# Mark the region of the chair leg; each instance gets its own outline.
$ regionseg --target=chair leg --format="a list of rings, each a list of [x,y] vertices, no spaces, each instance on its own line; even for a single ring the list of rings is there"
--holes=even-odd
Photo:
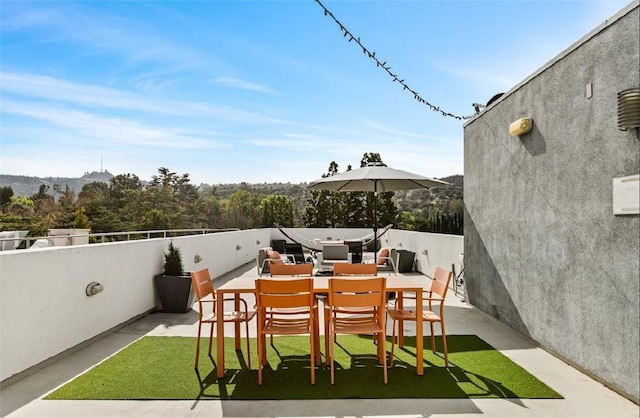
[[[197,371],[198,368],[199,356],[200,345],[201,329],[202,324],[199,322],[198,326],[198,330],[196,344],[196,351],[195,358],[194,367]]]
[[[324,318],[324,326],[325,354],[325,365],[329,360],[329,350],[330,350],[329,346],[330,342],[329,327],[330,318],[329,311],[325,308],[323,308]]]
[[[387,361],[386,351],[384,348],[385,334],[386,333],[383,332],[379,333],[379,340],[380,342],[379,347],[383,347],[382,351],[383,351],[382,355],[383,365],[383,379],[385,384],[389,383],[388,382]]]
[[[435,353],[435,342],[434,329],[433,322],[431,321],[429,321],[430,326],[431,338],[432,348],[432,352]]]
[[[390,366],[393,367],[394,361],[394,348],[396,341],[396,322],[394,319],[393,323],[392,328],[393,326],[391,343],[390,362]]]
[[[329,346],[328,355],[328,359],[327,359],[330,363],[330,381],[331,385],[334,385],[335,381],[335,374],[334,367],[335,369],[333,358],[334,360],[334,342],[332,333],[330,332],[329,339],[331,342]]]
[[[258,329],[257,343],[258,359],[258,385],[262,385],[262,378],[263,358],[263,336]]]
[[[208,354],[211,355],[212,346],[215,323],[213,322],[212,321],[211,326],[209,339]]]
[[[310,369],[311,375],[311,384],[314,385],[315,383],[315,335],[314,337],[315,332],[313,329],[311,333],[310,331],[310,361],[311,371]]]
[[[443,319],[440,323],[441,325],[442,339],[443,343],[443,347],[445,362],[445,366],[448,367],[448,353],[446,337],[444,321]]]
[[[313,321],[314,343],[314,356],[315,364],[319,365],[322,361],[321,356],[320,344],[319,325],[319,314],[317,306],[313,311],[314,318]]]
[[[247,365],[248,371],[251,371],[251,358],[250,345],[249,326],[248,321],[245,321],[246,336],[247,354]]]

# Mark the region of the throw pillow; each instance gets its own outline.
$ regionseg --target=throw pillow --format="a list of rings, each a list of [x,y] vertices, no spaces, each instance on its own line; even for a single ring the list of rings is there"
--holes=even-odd
[[[389,257],[389,249],[387,248],[382,248],[378,251],[377,256],[377,265],[383,265],[387,264],[387,257]]]
[[[280,254],[277,251],[273,250],[267,250],[266,255],[269,260],[270,264],[284,264],[284,262],[281,258]]]

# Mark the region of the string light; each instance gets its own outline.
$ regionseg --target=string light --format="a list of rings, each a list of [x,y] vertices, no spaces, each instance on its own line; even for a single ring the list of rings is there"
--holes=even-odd
[[[445,111],[425,100],[419,93],[415,91],[406,84],[404,79],[400,79],[399,76],[391,71],[391,66],[388,65],[386,61],[382,62],[377,58],[375,52],[372,52],[362,44],[360,38],[353,35],[333,14],[329,9],[322,4],[320,0],[315,0],[315,2],[323,8],[325,16],[331,17],[339,27],[344,37],[350,42],[354,42],[361,48],[364,55],[376,62],[376,66],[381,68],[387,72],[392,79],[393,82],[397,82],[403,87],[403,91],[408,90],[413,96],[416,101],[427,106],[432,110],[440,113],[444,116],[460,120],[464,120],[472,118],[474,116],[459,116]]]

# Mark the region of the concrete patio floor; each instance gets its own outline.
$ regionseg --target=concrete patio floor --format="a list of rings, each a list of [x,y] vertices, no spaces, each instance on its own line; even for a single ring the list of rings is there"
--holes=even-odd
[[[42,369],[0,391],[0,410],[3,416],[14,418],[55,417],[228,417],[478,417],[595,417],[640,417],[640,407],[540,348],[529,339],[464,303],[460,297],[449,291],[445,313],[448,334],[476,334],[562,395],[564,399],[555,400],[533,399],[427,399],[263,401],[216,401],[212,400],[192,401],[52,401],[42,400],[43,396],[144,335],[195,336],[197,329],[197,313],[175,314],[153,313],[106,335],[74,353],[59,359]],[[218,285],[231,278],[240,275],[256,276],[255,264],[248,264],[214,281]],[[426,280],[423,275],[409,274],[413,280]],[[408,333],[415,331],[407,326]]]

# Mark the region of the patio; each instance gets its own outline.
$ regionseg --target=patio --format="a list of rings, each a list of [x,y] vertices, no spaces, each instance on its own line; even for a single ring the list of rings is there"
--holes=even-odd
[[[0,393],[3,417],[68,417],[177,416],[237,416],[241,417],[262,416],[367,416],[458,417],[462,416],[523,417],[557,416],[568,417],[639,417],[637,405],[612,391],[538,347],[534,342],[463,302],[454,292],[448,292],[446,315],[448,334],[476,334],[566,398],[559,400],[482,399],[430,399],[299,401],[49,401],[40,399],[47,393],[68,381],[122,348],[145,335],[182,336],[196,336],[197,316],[195,310],[185,314],[152,313],[98,339],[74,353],[55,362],[27,377],[3,389]],[[241,275],[256,276],[255,263],[248,263],[216,279],[217,286],[234,277]],[[421,273],[407,273],[412,280],[425,280]]]

